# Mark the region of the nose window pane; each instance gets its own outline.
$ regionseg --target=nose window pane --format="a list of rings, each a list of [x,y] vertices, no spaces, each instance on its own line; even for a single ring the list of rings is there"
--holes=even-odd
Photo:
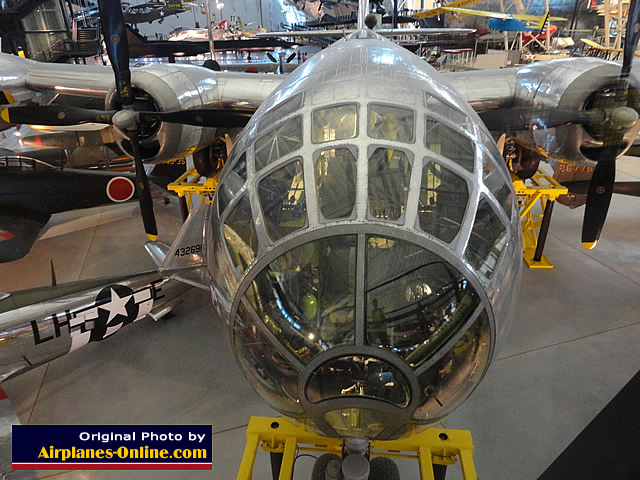
[[[217,199],[219,207],[219,213],[222,214],[234,196],[243,186],[246,180],[246,152],[243,152],[238,161],[231,171],[220,184],[217,189]]]
[[[502,207],[509,218],[511,218],[513,196],[509,187],[500,172],[498,167],[491,158],[485,155],[483,163],[483,182],[499,202]]]
[[[270,238],[275,241],[305,226],[307,218],[303,171],[301,160],[296,160],[272,172],[259,182],[259,196],[267,232]]]
[[[421,397],[420,404],[413,417],[419,420],[430,420],[434,422],[442,418],[456,408],[472,392],[484,375],[491,353],[491,337],[489,320],[487,314],[483,311],[474,323],[455,344],[449,352],[419,376]]]
[[[506,243],[506,228],[495,213],[486,199],[481,199],[479,205],[474,224],[465,254],[465,257],[472,267],[488,279],[491,278],[502,251]]]
[[[388,220],[397,220],[404,212],[410,183],[411,167],[407,156],[403,151],[390,148],[376,148],[369,160],[369,171],[368,188],[369,208],[370,214],[379,219]]]
[[[417,366],[430,356],[457,331],[463,326],[478,304],[478,296],[462,274],[436,255],[416,245],[404,241],[382,237],[369,237],[367,243],[367,267],[366,290],[367,316],[367,343],[389,348],[404,358],[413,367]]]
[[[410,396],[408,383],[399,371],[383,361],[374,358],[350,356],[332,360],[318,368],[312,375],[306,390],[307,396],[312,403],[317,403],[326,399],[353,396],[360,396],[383,400],[403,408],[409,404]]]
[[[245,195],[237,203],[225,221],[224,226],[224,238],[233,264],[241,274],[255,257],[258,249],[258,240],[252,216],[251,207],[248,199]]]
[[[264,398],[278,411],[291,414],[300,414],[301,410],[298,401],[298,373],[288,360],[278,351],[257,326],[254,319],[241,302],[236,317],[233,333],[233,344],[237,353],[238,362],[252,386]]]
[[[326,238],[314,241],[288,251],[269,264],[256,278],[245,294],[246,299],[266,325],[284,346],[306,363],[318,353],[338,345],[354,343],[355,273],[356,236],[350,235]]]
[[[315,166],[315,178],[318,203],[322,215],[328,219],[342,218],[350,216],[355,205],[356,189],[356,174],[357,160],[348,148],[336,148],[322,151],[316,161]]]
[[[468,201],[468,190],[466,182],[462,178],[440,165],[430,161],[423,168],[422,175],[418,214],[421,229],[430,234],[446,242],[451,242],[460,230]]]
[[[315,143],[321,143],[338,140],[353,138],[357,136],[357,104],[348,104],[319,109],[315,110],[312,115],[312,141]]]
[[[468,116],[448,103],[433,96],[428,93],[425,93],[425,104],[428,111],[435,113],[445,118],[462,127],[467,127]]]
[[[255,169],[258,171],[270,164],[290,153],[298,149],[302,146],[302,116],[297,116],[286,121],[275,129],[270,131],[258,139],[255,144]]]
[[[426,122],[425,144],[428,149],[453,161],[470,172],[474,171],[475,148],[473,143],[470,138],[437,120],[427,117]]]
[[[390,140],[401,142],[409,143],[413,142],[414,136],[414,112],[409,109],[405,109],[387,105],[371,104],[369,108],[368,133],[371,138]]]

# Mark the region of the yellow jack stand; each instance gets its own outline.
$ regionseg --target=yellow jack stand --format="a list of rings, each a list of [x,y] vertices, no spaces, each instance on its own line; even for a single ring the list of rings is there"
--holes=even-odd
[[[341,456],[343,442],[339,439],[319,436],[291,423],[283,418],[259,417],[251,417],[247,430],[247,442],[237,480],[251,480],[258,447],[261,442],[264,450],[273,454],[282,454],[278,480],[292,480],[293,465],[298,451],[310,451],[318,453],[331,453]],[[371,442],[371,456],[416,459],[419,463],[422,480],[435,480],[434,465],[454,465],[459,457],[464,480],[478,480],[472,456],[474,448],[470,431],[431,428],[423,432],[400,440]]]
[[[218,184],[221,168],[219,168],[216,174],[210,178],[203,177],[197,173],[196,168],[190,168],[175,181],[168,185],[167,189],[175,192],[179,195],[181,212],[184,221],[193,207],[193,195],[201,195],[201,203],[212,203],[214,194]]]
[[[512,179],[520,208],[520,216],[522,224],[523,242],[523,257],[529,268],[553,268],[553,266],[543,253],[555,200],[561,195],[568,194],[568,189],[539,169],[529,180],[534,185],[525,185],[525,181],[512,174]],[[532,208],[539,201],[543,214],[532,214]]]

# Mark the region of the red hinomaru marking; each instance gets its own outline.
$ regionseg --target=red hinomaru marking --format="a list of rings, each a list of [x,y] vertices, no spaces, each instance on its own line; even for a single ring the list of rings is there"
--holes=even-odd
[[[114,202],[123,202],[132,198],[135,191],[135,187],[132,181],[125,177],[115,177],[109,181],[106,187],[106,192],[109,199]]]
[[[12,232],[5,230],[0,229],[0,241],[4,241],[11,240],[15,238],[15,236]]]
[[[0,400],[4,400],[8,398],[8,397],[2,388],[1,386],[0,389]]]

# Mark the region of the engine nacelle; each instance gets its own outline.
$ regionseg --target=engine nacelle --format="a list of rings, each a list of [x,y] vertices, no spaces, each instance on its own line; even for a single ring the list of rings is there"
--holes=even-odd
[[[552,110],[579,111],[597,107],[594,103],[595,96],[613,88],[618,81],[620,73],[620,65],[595,58],[584,58],[577,62],[572,59],[560,59],[538,63],[517,69],[513,107],[531,107],[532,111],[531,120],[539,125],[532,126],[530,130],[514,133],[518,143],[552,160],[577,165],[595,165],[588,149],[602,146],[602,140],[591,128],[578,124],[566,124],[555,127],[544,127],[544,120],[537,121],[535,113]],[[620,156],[630,147],[640,127],[640,121],[625,134],[626,148],[621,151]],[[631,93],[635,90],[632,85],[637,84],[632,76]],[[634,95],[634,104],[629,106],[639,109]]]
[[[238,93],[237,98],[242,100],[242,106],[259,106],[263,99],[280,81],[279,75],[263,81],[247,81],[246,76],[230,73],[222,73],[195,66],[183,65],[150,65],[132,70],[132,82],[135,99],[134,106],[135,110],[154,111],[174,111],[208,107],[232,107],[238,104],[235,100],[234,90]],[[141,152],[145,163],[154,163],[177,157],[186,156],[211,144],[216,138],[216,128],[211,128],[158,122],[150,125],[143,125],[138,134],[140,142]],[[126,133],[114,128],[116,140],[121,149],[131,156],[131,150]],[[106,109],[119,109],[113,87],[106,96]],[[248,89],[252,94],[247,97]]]

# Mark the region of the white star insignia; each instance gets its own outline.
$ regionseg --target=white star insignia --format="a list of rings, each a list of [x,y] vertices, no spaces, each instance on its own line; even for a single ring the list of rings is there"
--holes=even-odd
[[[98,308],[105,310],[109,312],[109,317],[107,321],[107,327],[113,319],[118,315],[122,315],[126,317],[128,314],[126,309],[126,305],[132,296],[133,295],[127,295],[123,297],[119,297],[118,293],[112,288],[110,288],[111,294],[111,301],[104,305],[102,305]]]

